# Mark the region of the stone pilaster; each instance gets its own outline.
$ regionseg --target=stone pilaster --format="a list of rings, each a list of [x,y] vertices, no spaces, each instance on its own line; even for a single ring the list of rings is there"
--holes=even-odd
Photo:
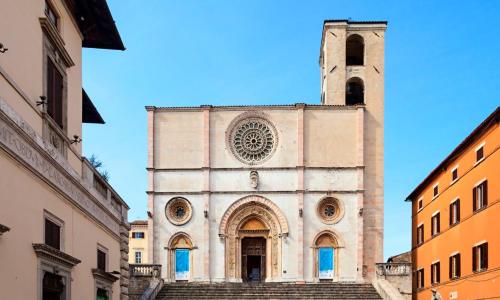
[[[203,183],[203,190],[204,194],[203,197],[204,217],[203,228],[204,232],[203,259],[204,263],[203,274],[204,280],[209,281],[211,280],[210,267],[210,110],[211,106],[202,106],[203,112],[203,167],[202,165],[204,182]]]
[[[297,281],[301,282],[304,281],[304,215],[303,211],[304,207],[304,112],[305,104],[299,103],[296,104],[297,112],[297,179],[297,204],[299,217],[297,223],[297,265]]]
[[[120,224],[120,300],[129,300],[129,289],[128,291],[129,283],[129,277],[130,277],[128,260],[129,244],[129,234],[130,226],[126,220]]]
[[[148,157],[147,161],[148,181],[148,185],[147,189],[148,193],[147,200],[148,228],[147,232],[148,238],[148,257],[149,263],[156,263],[156,257],[154,251],[154,196],[151,191],[154,191],[154,174],[155,170],[154,157],[154,127],[155,107],[147,107],[147,117],[148,135],[147,139],[148,147]]]

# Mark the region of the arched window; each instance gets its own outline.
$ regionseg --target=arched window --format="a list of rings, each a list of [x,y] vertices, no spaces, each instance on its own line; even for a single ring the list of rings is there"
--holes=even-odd
[[[315,266],[314,273],[316,279],[321,281],[326,280],[333,280],[334,277],[338,277],[338,270],[337,266],[339,251],[338,251],[341,246],[339,241],[335,233],[329,230],[326,230],[319,233],[314,240],[314,245],[313,245],[315,261],[316,261]]]
[[[359,65],[364,65],[364,41],[361,36],[357,34],[353,34],[348,37],[346,43],[346,66]]]
[[[363,82],[360,78],[356,77],[352,77],[354,78],[349,79],[346,84],[346,105],[350,105],[363,104],[364,102],[364,86]]]
[[[168,258],[168,267],[169,279],[172,281],[187,281],[191,278],[192,257],[192,253],[193,245],[189,236],[185,233],[179,232],[170,239],[168,249],[169,253]]]

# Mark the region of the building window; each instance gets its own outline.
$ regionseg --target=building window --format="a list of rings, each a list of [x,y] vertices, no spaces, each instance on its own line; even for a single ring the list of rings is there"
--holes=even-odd
[[[472,267],[474,272],[480,272],[486,270],[488,267],[488,243],[486,242],[482,244],[474,247],[473,246],[472,252],[473,250],[473,258]]]
[[[439,186],[437,183],[433,188],[433,197],[437,197],[439,193]]]
[[[97,269],[101,270],[102,271],[106,272],[106,252],[105,252],[102,250],[98,249],[97,252]]]
[[[451,279],[455,279],[460,277],[461,275],[461,265],[460,267],[461,261],[460,254],[458,253],[449,257],[449,278]]]
[[[431,284],[439,284],[440,282],[440,262],[436,262],[431,265]]]
[[[54,27],[58,28],[58,22],[59,18],[52,5],[47,1],[45,3],[45,15],[46,15],[48,20],[54,25]]]
[[[136,253],[135,251],[135,263],[137,264],[141,264],[142,262],[142,252],[137,251]]]
[[[423,224],[419,226],[418,225],[417,232],[417,245],[421,245],[424,241],[424,226]]]
[[[450,223],[448,224],[452,225],[457,224],[460,220],[460,199],[458,199],[456,200],[450,204]]]
[[[97,288],[96,296],[96,300],[108,300],[109,298],[109,292],[105,289],[101,288]]]
[[[440,214],[439,212],[432,216],[431,221],[431,235],[434,236],[440,233]]]
[[[47,88],[47,113],[55,122],[60,128],[64,128],[63,119],[63,92],[64,84],[63,77],[51,59],[47,56],[47,82],[46,80]]]
[[[458,178],[458,168],[454,168],[451,173],[452,177],[452,182],[456,181]]]
[[[45,219],[45,244],[59,250],[61,250],[60,246],[61,236],[61,226],[55,223],[48,219]]]
[[[416,275],[416,287],[417,289],[424,288],[424,269],[419,269],[421,270],[417,270]]]
[[[482,146],[476,150],[476,162],[477,162],[481,161],[484,157],[484,146]]]
[[[132,232],[132,238],[137,239],[144,239],[145,235],[144,232]]]
[[[423,209],[423,199],[422,198],[418,200],[418,209],[419,211]]]
[[[487,180],[486,180],[481,183],[475,187],[473,189],[473,210],[474,212],[479,210],[487,206]]]
[[[336,198],[332,197],[326,197],[319,201],[316,207],[317,214],[322,222],[328,224],[333,224],[338,222],[344,215],[343,206],[340,200]]]

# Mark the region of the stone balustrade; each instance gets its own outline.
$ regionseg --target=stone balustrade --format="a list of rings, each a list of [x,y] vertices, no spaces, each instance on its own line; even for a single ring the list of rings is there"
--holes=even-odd
[[[161,265],[157,264],[131,264],[129,265],[130,271],[130,275],[133,276],[141,276],[157,278],[161,278]]]
[[[380,276],[407,276],[411,275],[412,264],[410,263],[380,263],[376,264],[377,275]]]

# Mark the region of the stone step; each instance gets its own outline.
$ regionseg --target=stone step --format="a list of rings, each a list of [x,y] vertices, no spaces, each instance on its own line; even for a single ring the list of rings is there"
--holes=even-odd
[[[330,283],[308,284],[274,283],[251,284],[245,283],[221,283],[211,284],[189,283],[173,283],[165,285],[158,295],[156,299],[160,300],[185,299],[203,299],[218,300],[229,299],[233,300],[240,299],[332,299],[381,299],[371,284],[359,283]]]

